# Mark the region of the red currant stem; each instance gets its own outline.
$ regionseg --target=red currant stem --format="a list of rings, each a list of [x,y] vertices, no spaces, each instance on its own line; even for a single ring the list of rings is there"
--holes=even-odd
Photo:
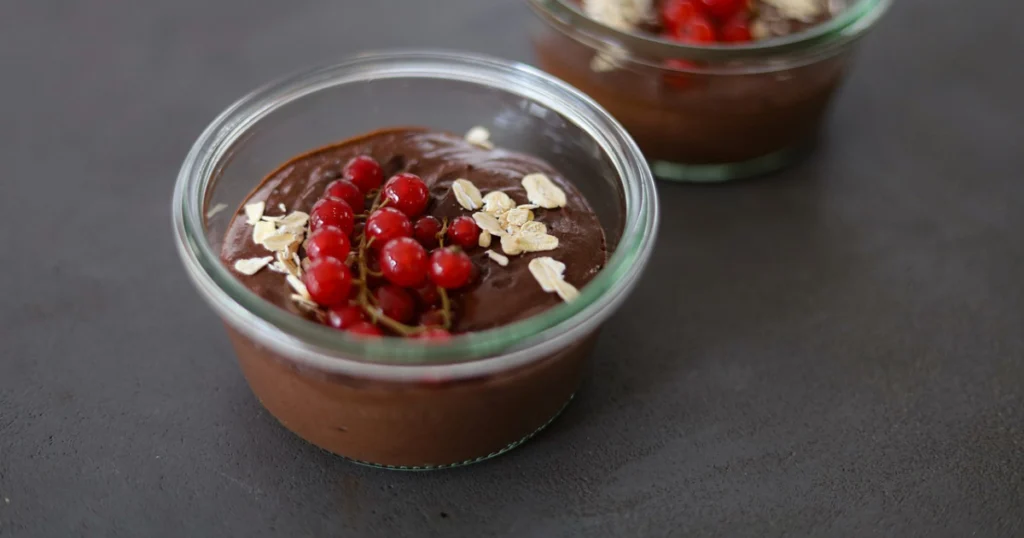
[[[383,273],[379,271],[375,271],[368,269],[367,268],[367,273],[371,276],[378,277],[382,277]]]
[[[370,315],[374,322],[383,325],[392,331],[402,336],[411,336],[419,334],[425,331],[425,327],[412,327],[399,322],[385,315],[377,308],[364,304],[362,307],[367,314]]]
[[[448,225],[448,220],[446,216],[442,220],[442,225],[441,230],[437,233],[436,237],[439,244],[439,248],[444,248],[444,239],[446,236]]]
[[[315,316],[320,323],[326,324],[328,317],[325,311],[319,308],[313,311]]]
[[[451,317],[451,310],[450,301],[446,289],[439,286],[437,288],[442,304],[442,314],[444,326],[444,329],[449,330],[451,329],[452,322]]]
[[[361,303],[365,301],[365,297],[367,293],[366,278],[367,267],[364,260],[365,256],[366,242],[365,235],[361,234],[356,258],[356,262],[359,272],[359,291],[358,298]]]
[[[353,285],[358,286],[359,290],[357,302],[362,309],[371,318],[372,322],[383,325],[395,333],[405,337],[419,334],[427,329],[424,327],[414,327],[399,322],[385,315],[376,304],[376,298],[369,292],[367,276],[382,276],[382,273],[371,271],[368,267],[366,261],[366,251],[374,241],[371,237],[368,241],[364,230],[360,235],[356,259],[360,278],[352,280]],[[370,213],[384,205],[387,200],[379,200],[379,191],[374,194],[375,198]],[[446,306],[445,313],[446,320],[450,312]]]

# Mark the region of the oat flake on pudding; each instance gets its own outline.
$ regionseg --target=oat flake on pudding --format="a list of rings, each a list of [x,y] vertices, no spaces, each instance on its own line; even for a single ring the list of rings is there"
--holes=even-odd
[[[596,21],[622,31],[631,31],[635,29],[641,24],[655,19],[654,0],[586,0],[583,5],[585,14]]]

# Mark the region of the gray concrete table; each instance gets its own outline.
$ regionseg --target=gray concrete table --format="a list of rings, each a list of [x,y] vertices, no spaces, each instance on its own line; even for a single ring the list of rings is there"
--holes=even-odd
[[[1024,116],[1022,3],[901,0],[863,49],[857,69],[838,101],[819,152],[799,167],[772,178],[710,188],[659,185],[665,219],[648,277],[607,327],[579,398],[548,431],[521,449],[486,464],[449,472],[405,474],[356,467],[307,445],[278,426],[247,390],[218,321],[191,290],[172,246],[168,209],[173,178],[189,145],[216,113],[247,90],[289,71],[364,49],[422,45],[473,50],[530,61],[524,28],[532,16],[520,0],[448,0],[443,10],[415,1],[7,1],[0,4],[0,260],[0,536],[59,536],[654,536],[1024,536]]]

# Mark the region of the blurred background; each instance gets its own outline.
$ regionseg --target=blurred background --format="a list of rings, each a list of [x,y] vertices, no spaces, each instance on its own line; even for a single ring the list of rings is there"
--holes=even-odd
[[[0,248],[5,278],[0,279],[0,536],[552,536],[1024,536],[1024,491],[1024,290],[1024,189],[1020,181],[1024,119],[1020,2],[901,0],[865,41],[850,79],[837,100],[818,151],[804,163],[775,177],[714,188],[659,184],[664,216],[650,275],[608,325],[579,399],[551,429],[522,449],[484,465],[435,474],[394,474],[353,466],[300,442],[273,422],[248,392],[217,320],[191,289],[172,246],[169,207],[174,177],[190,145],[212,118],[242,94],[281,75],[364,50],[401,47],[450,47],[532,62],[526,29],[533,19],[523,0],[228,1],[6,0],[0,2]]]

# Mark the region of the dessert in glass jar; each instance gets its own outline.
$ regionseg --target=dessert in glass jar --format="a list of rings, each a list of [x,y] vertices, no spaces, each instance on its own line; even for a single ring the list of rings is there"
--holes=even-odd
[[[718,181],[752,176],[776,170],[790,164],[808,148],[820,126],[831,99],[847,71],[857,41],[883,14],[891,0],[581,0],[529,0],[540,20],[532,39],[540,66],[591,96],[619,120],[634,137],[659,178],[686,181]]]
[[[287,428],[316,445],[360,463],[400,469],[436,469],[482,461],[518,446],[553,420],[574,394],[600,325],[628,295],[650,256],[659,215],[652,176],[633,140],[597,104],[565,84],[528,66],[464,54],[412,52],[361,55],[341,64],[296,75],[250,94],[223,113],[196,142],[179,175],[173,206],[178,249],[192,281],[224,321],[244,375],[261,403]]]

